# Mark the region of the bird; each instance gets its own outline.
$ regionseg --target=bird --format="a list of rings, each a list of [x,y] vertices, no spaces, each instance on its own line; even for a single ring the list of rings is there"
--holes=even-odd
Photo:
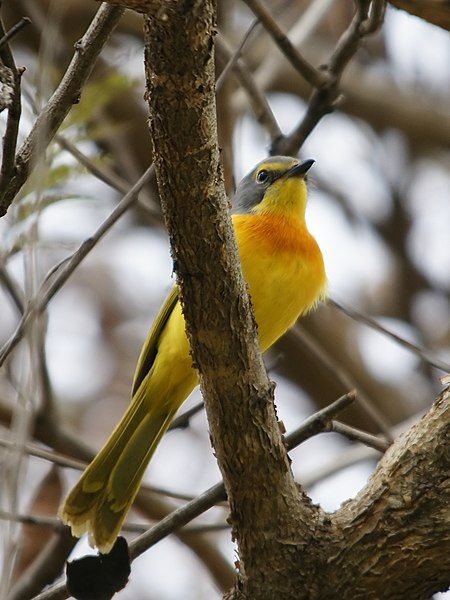
[[[59,515],[77,537],[88,534],[90,544],[105,555],[111,551],[127,514],[131,507],[150,459],[178,409],[198,383],[198,376],[193,366],[178,289],[175,283],[160,309],[143,345],[136,367],[129,406],[107,441],[83,473],[61,506]],[[327,281],[322,253],[315,239],[308,230],[305,219],[307,200],[307,173],[315,161],[283,156],[272,156],[258,163],[239,183],[232,202],[231,217],[243,276],[247,284],[257,326],[260,350],[264,352],[305,314],[326,297]]]

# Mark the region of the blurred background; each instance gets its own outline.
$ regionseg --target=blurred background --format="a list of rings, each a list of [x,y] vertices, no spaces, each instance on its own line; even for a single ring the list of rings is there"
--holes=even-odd
[[[446,30],[388,6],[382,31],[366,40],[345,72],[340,88],[344,97],[337,110],[320,121],[302,147],[300,156],[317,160],[311,172],[308,223],[324,254],[331,298],[357,311],[353,319],[334,306],[323,306],[302,321],[265,358],[276,387],[277,413],[287,430],[355,386],[363,400],[343,415],[344,422],[372,433],[394,435],[419,418],[442,388],[439,378],[445,374],[424,358],[362,322],[361,314],[373,317],[385,328],[427,350],[427,355],[450,363],[450,153],[450,38]],[[136,202],[87,256],[0,370],[0,512],[1,597],[27,598],[24,582],[47,551],[55,575],[70,551],[72,558],[92,551],[83,538],[78,544],[56,529],[56,508],[79,472],[30,455],[26,444],[35,437],[61,453],[81,458],[80,446],[99,449],[127,405],[136,358],[151,322],[173,281],[170,249],[160,213],[155,182],[151,180]],[[35,294],[47,273],[94,232],[123,196],[92,173],[97,169],[128,189],[152,162],[144,92],[142,18],[128,10],[105,48],[82,95],[4,219],[0,219],[0,341],[3,346],[15,330],[24,304]],[[191,531],[165,539],[134,562],[130,582],[118,599],[198,600],[219,598],[232,580],[232,566],[237,557],[226,523],[226,509],[218,506],[191,524]],[[33,21],[11,43],[17,65],[27,67],[22,81],[23,109],[19,140],[23,142],[39,111],[54,91],[98,5],[90,0],[4,0],[2,10],[6,30],[25,15]],[[290,132],[303,117],[311,91],[241,1],[220,2],[219,35],[234,52],[252,26],[240,55],[265,95],[284,135]],[[185,427],[166,434],[145,477],[146,484],[175,494],[150,493],[147,511],[132,512],[129,521],[146,526],[185,501],[168,496],[196,496],[221,478],[211,450],[204,411],[196,413]],[[291,453],[293,472],[315,501],[331,512],[362,488],[381,454],[329,432],[312,438]],[[235,184],[255,163],[268,155],[271,139],[259,122],[231,69],[227,71],[217,96],[219,134],[227,189],[231,198]],[[354,5],[348,0],[294,0],[269,4],[272,14],[309,61],[317,66],[326,62],[352,17]],[[217,56],[218,77],[228,60],[222,49]],[[200,401],[196,390],[181,411]],[[3,135],[6,120],[2,112],[0,123]]]

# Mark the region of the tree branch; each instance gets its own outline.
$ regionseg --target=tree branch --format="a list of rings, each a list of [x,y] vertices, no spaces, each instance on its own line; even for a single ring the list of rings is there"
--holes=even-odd
[[[349,26],[340,38],[324,70],[328,75],[327,79],[315,89],[309,101],[305,115],[291,134],[278,140],[272,145],[271,154],[277,154],[296,155],[308,136],[323,116],[333,111],[340,99],[340,95],[338,87],[345,68],[356,52],[363,38],[368,35],[374,33],[381,23],[384,13],[385,0],[357,0],[355,14]]]
[[[327,303],[345,314],[349,317],[371,328],[385,336],[393,340],[398,344],[416,355],[424,362],[437,369],[441,370],[446,373],[450,373],[450,364],[433,355],[428,349],[421,347],[409,341],[382,325],[375,319],[347,306],[345,306],[339,302],[330,298]]]
[[[258,87],[254,80],[251,72],[243,60],[239,57],[233,60],[233,53],[223,35],[219,34],[215,39],[216,55],[221,56],[230,64],[230,68],[246,93],[251,107],[257,121],[267,132],[272,142],[283,136],[281,130],[266,98],[262,91]]]
[[[298,72],[315,88],[326,86],[329,82],[329,78],[327,73],[316,69],[303,58],[297,49],[292,43],[269,12],[259,0],[243,0],[249,7],[262,24],[282,52]]]
[[[219,482],[183,506],[169,514],[153,527],[135,539],[130,545],[130,554],[132,561],[158,542],[179,529],[217,504],[225,500],[227,496],[223,482]],[[308,417],[301,425],[287,436],[285,441],[288,449],[292,450],[304,441],[317,434],[327,430],[331,419],[351,405],[355,398],[355,393],[352,391],[339,398],[330,405]],[[68,597],[65,582],[54,586],[38,596],[33,600],[62,600]]]
[[[399,437],[384,456],[365,488],[355,499],[346,503],[332,518],[336,531],[337,546],[328,562],[327,570],[333,587],[329,597],[357,600],[375,600],[379,598],[422,600],[447,589],[450,582],[450,531],[448,518],[450,501],[450,394],[447,388],[439,397],[431,409],[416,425]]]
[[[189,338],[205,401],[212,440],[229,498],[234,535],[238,542],[241,563],[241,583],[252,598],[270,598],[286,578],[293,578],[299,584],[307,574],[307,561],[300,566],[292,561],[291,548],[284,541],[295,527],[298,537],[307,540],[313,536],[319,510],[301,495],[292,475],[273,405],[273,385],[269,382],[259,351],[256,330],[238,260],[227,209],[228,204],[219,170],[219,156],[216,136],[213,51],[214,2],[197,0],[188,6],[174,0],[160,3],[145,20],[147,94],[158,184],[172,248]],[[227,411],[222,407],[226,397]]]
[[[97,58],[123,13],[123,8],[113,7],[103,2],[83,38],[76,44],[73,58],[60,84],[37,119],[30,133],[21,147],[15,160],[13,176],[7,180],[3,179],[0,189],[0,216],[4,215],[18,192],[26,181],[39,153],[45,150],[68,113],[73,104],[78,102],[83,87],[93,68]]]
[[[117,221],[130,207],[136,201],[140,191],[153,175],[154,167],[150,166],[124,196],[112,212],[104,221],[92,236],[84,240],[75,252],[58,265],[58,270],[52,269],[45,279],[41,287],[29,304],[26,311],[22,316],[13,334],[0,350],[0,367],[22,338],[30,321],[38,314],[42,312],[53,297],[63,286],[84,259]]]
[[[0,58],[2,93],[2,108],[8,108],[8,114],[5,134],[3,138],[2,149],[2,158],[0,172],[0,194],[11,178],[14,173],[14,162],[22,108],[21,105],[21,79],[24,69],[17,69],[12,52],[7,41],[14,35],[24,26],[29,23],[29,20],[23,19],[7,33],[5,33],[2,21],[0,19]]]
[[[32,22],[28,17],[22,17],[18,22],[5,33],[2,36],[0,40],[0,49],[14,37],[24,28]]]

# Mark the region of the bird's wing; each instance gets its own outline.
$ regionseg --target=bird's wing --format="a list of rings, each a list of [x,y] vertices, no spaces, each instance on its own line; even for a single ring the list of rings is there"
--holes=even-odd
[[[143,346],[137,363],[132,388],[132,395],[134,396],[142,382],[152,367],[155,358],[157,353],[157,346],[160,335],[168,320],[178,300],[179,289],[177,285],[174,285],[158,313],[148,334]]]

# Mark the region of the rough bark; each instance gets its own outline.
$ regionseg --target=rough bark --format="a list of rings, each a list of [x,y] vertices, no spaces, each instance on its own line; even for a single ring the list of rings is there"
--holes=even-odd
[[[450,9],[448,3],[444,0],[389,0],[390,4],[409,13],[446,29],[450,29]],[[144,14],[148,13],[155,9],[159,4],[158,0],[112,0],[108,3],[115,5],[131,9]]]
[[[266,374],[258,347],[256,330],[236,253],[219,164],[215,118],[213,42],[215,2],[198,0],[190,2],[164,2],[146,18],[146,67],[151,129],[158,182],[173,253],[190,340],[205,399],[212,440],[228,493],[234,534],[237,539],[241,561],[239,586],[250,598],[279,598],[280,591],[295,587],[301,589],[308,574],[308,565],[297,561],[296,547],[314,536],[320,513],[299,491],[293,479],[273,405],[273,387]]]
[[[174,0],[156,6],[146,19],[146,69],[150,119],[159,188],[171,243],[194,360],[200,375],[214,447],[228,493],[233,531],[238,543],[240,558],[238,582],[227,597],[231,599],[374,598],[401,598],[405,589],[415,598],[424,598],[448,584],[448,558],[434,559],[448,547],[444,508],[449,500],[448,472],[449,454],[445,441],[450,421],[448,395],[442,396],[427,416],[394,444],[363,492],[333,515],[325,515],[294,485],[275,413],[272,389],[258,351],[255,327],[237,260],[236,250],[226,209],[227,202],[220,173],[215,118],[213,54],[214,2],[196,0],[181,3]],[[406,580],[415,568],[414,585]]]
[[[450,395],[448,388],[439,397],[430,411],[415,425],[400,437],[385,455],[365,488],[355,499],[347,503],[332,516],[338,548],[328,560],[329,580],[336,598],[375,600],[382,598],[393,600],[425,600],[438,591],[445,591],[450,583]]]

